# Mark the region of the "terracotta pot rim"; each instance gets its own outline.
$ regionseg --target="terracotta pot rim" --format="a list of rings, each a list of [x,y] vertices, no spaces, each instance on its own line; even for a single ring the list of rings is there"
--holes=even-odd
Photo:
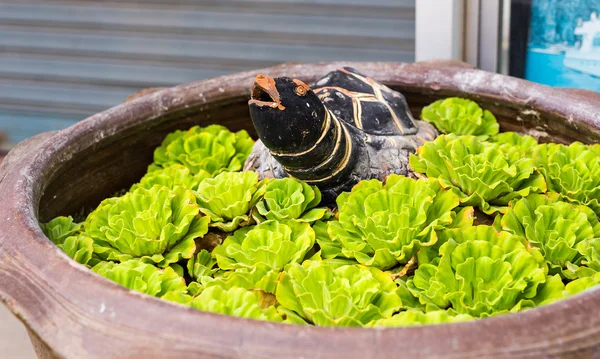
[[[565,342],[584,347],[589,346],[591,339],[598,340],[600,334],[594,328],[600,324],[600,303],[600,290],[595,289],[553,304],[523,312],[463,323],[397,328],[331,328],[284,325],[225,316],[199,311],[128,290],[99,276],[68,258],[43,235],[37,223],[38,203],[44,190],[41,186],[71,154],[97,143],[129,127],[186,107],[191,95],[211,101],[247,95],[252,78],[259,72],[275,75],[288,74],[309,81],[342,63],[324,63],[309,65],[294,64],[220,77],[178,86],[142,96],[93,116],[60,132],[38,136],[19,146],[15,154],[10,153],[0,169],[0,196],[6,203],[0,210],[0,248],[6,249],[8,254],[0,254],[0,271],[9,272],[8,266],[16,264],[24,280],[37,281],[42,290],[33,290],[32,294],[47,295],[58,301],[70,301],[68,292],[59,293],[51,288],[62,286],[61,275],[68,272],[69,288],[98,288],[106,291],[106,298],[90,298],[84,303],[71,303],[79,311],[72,320],[96,329],[95,335],[111,337],[97,325],[121,327],[124,333],[131,329],[140,331],[139,342],[129,350],[141,350],[138,346],[148,345],[147,328],[152,319],[166,328],[158,340],[169,340],[184,353],[195,355],[210,353],[231,357],[239,356],[247,342],[255,354],[293,356],[284,349],[297,340],[296,346],[308,346],[307,353],[328,357],[333,355],[328,343],[337,348],[342,346],[355,355],[375,354],[390,350],[435,355],[456,349],[461,356],[473,356],[494,353],[498,355],[521,354],[529,351],[547,354],[560,351]],[[349,64],[363,69],[377,79],[392,85],[424,87],[433,94],[448,91],[462,91],[474,98],[481,96],[527,106],[532,111],[548,111],[559,117],[570,118],[590,130],[600,134],[600,126],[593,109],[600,109],[593,96],[581,97],[579,93],[555,89],[500,75],[492,74],[449,61],[411,64],[381,63]],[[76,351],[59,347],[65,338],[44,326],[55,319],[13,297],[20,297],[29,289],[2,289],[3,285],[18,286],[13,280],[0,280],[0,297],[17,316],[48,345],[60,355],[68,356]],[[51,259],[44,263],[30,261],[21,255],[29,251],[42,251]],[[214,340],[215,333],[222,334],[233,330],[239,337],[232,343]],[[577,318],[584,327],[574,334],[564,330],[574,328],[564,323],[564,318]],[[148,314],[138,319],[118,307],[129,308],[143,307]],[[527,340],[528,329],[534,324],[539,326],[535,341]],[[565,327],[555,339],[547,332]],[[428,348],[423,343],[435,339],[437,347]],[[509,339],[497,334],[499,330],[510,335]],[[94,302],[97,310],[84,308]],[[264,336],[267,343],[258,343]],[[93,357],[103,357],[98,352]],[[115,315],[106,314],[109,309]]]

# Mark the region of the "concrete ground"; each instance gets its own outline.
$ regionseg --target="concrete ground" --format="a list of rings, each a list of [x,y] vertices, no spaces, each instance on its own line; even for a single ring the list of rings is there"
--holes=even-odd
[[[35,359],[36,357],[26,331],[22,324],[4,305],[0,304],[0,357],[7,359]]]

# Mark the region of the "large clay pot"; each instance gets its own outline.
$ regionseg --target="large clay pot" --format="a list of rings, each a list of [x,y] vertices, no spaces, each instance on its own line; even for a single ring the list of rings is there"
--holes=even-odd
[[[42,134],[22,143],[7,156],[0,169],[0,298],[25,323],[40,358],[297,358],[450,357],[457,358],[508,357],[591,357],[600,355],[600,291],[592,290],[557,303],[516,314],[457,324],[386,329],[324,328],[278,324],[205,313],[130,291],[97,275],[68,258],[44,236],[37,223],[61,215],[74,214],[94,208],[99,201],[139,179],[152,159],[152,152],[169,131],[220,122],[233,130],[252,129],[247,110],[247,100],[253,76],[261,72],[273,76],[288,75],[309,82],[342,65],[349,65],[404,93],[416,116],[422,106],[442,97],[461,96],[474,99],[497,116],[503,130],[514,130],[538,136],[543,140],[597,142],[600,137],[600,96],[593,93],[555,89],[521,80],[478,70],[459,63],[430,62],[411,64],[387,63],[334,63],[307,65],[293,64],[201,81],[147,94],[94,116],[63,131]]]

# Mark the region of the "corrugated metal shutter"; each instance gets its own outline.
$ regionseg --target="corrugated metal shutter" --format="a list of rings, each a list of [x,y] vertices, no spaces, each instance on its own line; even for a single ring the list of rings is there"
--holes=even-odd
[[[8,132],[12,141],[19,141],[38,132],[63,128],[81,119],[119,103],[130,94],[144,87],[168,86],[214,76],[291,61],[309,62],[338,60],[347,61],[414,61],[415,0],[102,0],[0,0],[0,129]]]

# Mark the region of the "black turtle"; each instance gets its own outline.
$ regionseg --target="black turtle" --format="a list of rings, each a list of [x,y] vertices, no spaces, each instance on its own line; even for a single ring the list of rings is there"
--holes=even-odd
[[[312,89],[301,81],[285,77],[273,78],[262,75],[257,76],[253,85],[249,103],[250,115],[259,138],[245,165],[245,169],[255,171],[262,177],[282,178],[289,175],[321,188],[324,203],[331,204],[341,191],[347,191],[360,180],[375,178],[383,180],[391,173],[414,176],[408,164],[408,156],[425,142],[435,139],[438,133],[431,124],[413,119],[403,95],[348,67],[344,67],[330,73],[317,81]]]

